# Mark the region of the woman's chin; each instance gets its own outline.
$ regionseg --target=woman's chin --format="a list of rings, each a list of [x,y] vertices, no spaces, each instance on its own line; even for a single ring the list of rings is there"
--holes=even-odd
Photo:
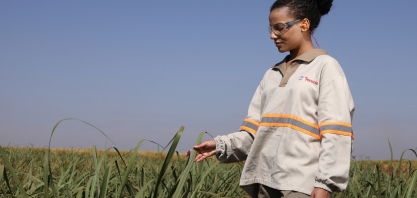
[[[278,51],[281,53],[287,52],[289,50],[284,49],[286,48],[278,47]]]

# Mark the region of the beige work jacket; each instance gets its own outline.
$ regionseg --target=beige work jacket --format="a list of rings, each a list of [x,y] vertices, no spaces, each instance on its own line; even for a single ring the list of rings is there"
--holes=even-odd
[[[253,184],[258,183],[280,190],[291,190],[311,194],[314,187],[322,188],[331,192],[344,190],[347,186],[349,175],[350,160],[353,142],[353,134],[351,125],[354,108],[353,101],[344,72],[338,62],[323,50],[315,49],[307,52],[294,59],[290,64],[286,65],[287,58],[267,71],[257,89],[249,106],[248,115],[241,126],[240,131],[215,138],[216,144],[216,157],[223,163],[237,162],[246,160],[240,180],[240,185],[247,193],[252,194]]]

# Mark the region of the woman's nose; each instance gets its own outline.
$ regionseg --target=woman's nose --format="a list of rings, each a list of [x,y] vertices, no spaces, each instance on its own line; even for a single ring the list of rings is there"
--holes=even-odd
[[[270,34],[270,39],[274,40],[278,38],[276,34],[275,33],[271,31]]]

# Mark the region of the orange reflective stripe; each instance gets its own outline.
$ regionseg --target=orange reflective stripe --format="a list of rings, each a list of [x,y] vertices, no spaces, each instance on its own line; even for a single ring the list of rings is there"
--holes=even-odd
[[[245,118],[240,128],[240,130],[242,130],[250,132],[255,135],[256,135],[257,131],[259,127],[259,122],[256,121],[248,118]]]
[[[262,117],[261,121],[260,126],[285,127],[287,127],[298,131],[311,136],[318,139],[320,138],[318,125],[307,121],[295,116],[286,114],[266,114]]]
[[[321,139],[324,134],[335,134],[340,135],[349,136],[353,139],[352,127],[350,123],[342,122],[324,122],[319,125],[305,120],[296,116],[288,114],[264,114],[260,122],[247,118],[244,121],[239,130],[244,130],[249,132],[255,134],[257,133],[258,127],[262,126],[269,127],[287,127],[303,133],[318,139]]]
[[[257,126],[259,126],[259,122],[256,121],[248,118],[245,118],[244,121],[251,123]]]
[[[350,123],[342,122],[326,122],[322,123],[318,126],[322,127],[320,126],[333,125],[340,125],[349,127],[353,127],[352,126]]]
[[[251,128],[245,126],[241,126],[240,129],[241,130],[247,131],[255,135],[256,135],[257,131]]]
[[[309,122],[305,120],[303,120],[303,119],[293,115],[287,114],[264,114],[263,117],[275,117],[286,118],[290,118],[296,120],[312,127],[317,129],[320,127],[317,124]]]
[[[320,137],[324,134],[328,133],[333,134],[348,136],[350,136],[353,140],[354,138],[354,136],[352,130],[352,126],[350,123],[342,122],[325,122],[320,124]]]
[[[298,131],[311,136],[315,138],[320,139],[320,136],[314,133],[304,129],[291,124],[277,123],[261,123],[261,126],[265,126],[280,127],[288,127],[290,128]]]

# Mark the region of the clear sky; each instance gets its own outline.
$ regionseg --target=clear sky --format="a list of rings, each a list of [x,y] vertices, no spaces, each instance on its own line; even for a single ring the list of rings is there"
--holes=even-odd
[[[215,136],[237,131],[246,115],[250,100],[265,71],[286,56],[278,52],[268,33],[268,17],[271,0],[255,1],[197,1],[185,0],[181,1],[0,1],[0,145],[31,146],[42,147],[47,146],[50,134],[56,122],[64,118],[76,118],[91,123],[106,133],[116,144],[107,143],[120,149],[132,149],[142,139],[153,140],[165,146],[181,126],[186,126],[178,151],[185,151],[192,147],[200,131],[206,131]],[[330,13],[324,17],[315,34],[320,46],[339,61],[345,71],[356,106],[353,123],[355,138],[355,149],[353,155],[378,159],[389,159],[388,137],[394,149],[394,157],[398,158],[403,150],[417,148],[417,85],[416,81],[417,33],[417,0],[388,1],[384,0],[353,0],[349,1],[335,0]],[[100,133],[91,127],[76,121],[65,121],[58,127],[52,139],[52,147],[90,147],[94,145],[104,149],[107,141]],[[156,150],[157,146],[147,141],[140,150]]]

